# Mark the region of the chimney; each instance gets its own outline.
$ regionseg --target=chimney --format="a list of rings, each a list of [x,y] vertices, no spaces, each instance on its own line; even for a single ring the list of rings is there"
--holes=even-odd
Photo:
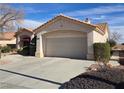
[[[85,21],[86,23],[90,24],[91,22],[89,18],[86,18]]]

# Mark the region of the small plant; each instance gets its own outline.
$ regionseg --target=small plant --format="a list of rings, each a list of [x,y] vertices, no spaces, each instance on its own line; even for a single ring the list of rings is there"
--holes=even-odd
[[[23,49],[22,48],[20,49],[15,50],[18,52],[16,53],[20,53]]]
[[[7,53],[11,51],[11,47],[7,46],[3,46],[2,48],[1,46],[1,52],[3,53]]]
[[[30,55],[28,54],[29,50],[29,47],[27,46],[25,46],[17,50],[17,54],[18,53],[22,55]]]

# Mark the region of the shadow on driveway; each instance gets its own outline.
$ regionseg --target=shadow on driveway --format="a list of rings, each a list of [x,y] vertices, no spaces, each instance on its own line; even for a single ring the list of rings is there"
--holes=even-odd
[[[23,76],[28,77],[34,79],[40,80],[43,81],[54,84],[58,85],[62,85],[62,83],[57,82],[45,79],[32,76],[23,74],[21,73],[16,72],[3,69],[0,69],[0,71],[8,72],[11,73]]]

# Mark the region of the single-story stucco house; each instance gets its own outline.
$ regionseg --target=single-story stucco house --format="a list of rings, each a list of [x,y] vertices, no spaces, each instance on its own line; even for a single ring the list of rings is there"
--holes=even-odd
[[[0,46],[7,46],[5,45],[13,46],[13,48],[16,44],[16,37],[15,36],[16,32],[0,32]]]
[[[107,41],[109,38],[109,33],[108,24],[106,23],[92,24],[89,19],[84,20],[86,21],[76,19],[60,14],[39,27],[37,28],[33,31],[37,38],[36,39],[36,51],[35,55],[38,57],[42,57],[46,56],[51,57],[63,57],[74,58],[89,59],[93,59],[94,57],[93,48],[93,44],[99,42],[103,43]]]
[[[35,48],[34,55],[38,57],[63,57],[74,58],[89,59],[93,59],[94,57],[93,48],[93,44],[99,42],[103,43],[107,41],[109,38],[109,33],[108,24],[106,23],[92,24],[89,19],[83,20],[85,21],[76,19],[60,14],[47,22],[43,24],[37,28],[33,30],[25,28],[22,28],[17,31],[15,36],[16,38],[16,45],[17,49],[20,49],[22,47],[31,45],[31,42],[34,38],[35,42]],[[32,49],[30,49],[28,50],[32,52]]]
[[[112,48],[113,55],[112,55],[111,59],[115,60],[119,60],[120,58],[120,54],[122,57],[122,54],[124,58],[124,45],[119,44],[117,45],[116,45],[113,47]]]

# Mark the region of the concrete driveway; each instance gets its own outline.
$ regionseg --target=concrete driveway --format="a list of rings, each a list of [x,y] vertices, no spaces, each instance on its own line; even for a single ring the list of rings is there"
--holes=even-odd
[[[94,63],[94,61],[78,60],[66,58],[59,58],[47,57],[43,58],[29,57],[28,56],[26,57],[19,55],[8,55],[10,56],[3,57],[0,61],[0,88],[10,88],[19,89],[23,88],[44,89],[54,89],[59,88],[61,84],[78,75],[86,71],[86,68],[90,65]]]

